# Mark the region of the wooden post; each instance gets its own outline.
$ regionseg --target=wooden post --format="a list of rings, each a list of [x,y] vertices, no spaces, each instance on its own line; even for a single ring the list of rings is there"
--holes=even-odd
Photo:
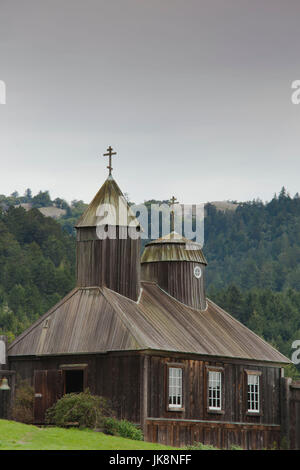
[[[7,337],[4,335],[0,335],[0,370],[3,369],[7,369]]]
[[[141,369],[140,378],[141,386],[140,391],[141,389],[140,402],[140,414],[141,428],[142,428],[145,440],[147,440],[147,429],[148,405],[148,371],[149,357],[147,354],[142,356],[141,365]]]
[[[289,378],[281,377],[281,394],[280,392],[281,400],[281,429],[280,427],[281,433],[281,441],[284,439],[288,448],[290,447],[290,386],[293,379]]]
[[[9,370],[8,358],[7,353],[7,337],[4,335],[0,335],[0,383],[4,377],[8,379],[10,390],[6,391],[0,391],[1,398],[3,406],[0,406],[0,410],[3,415],[2,418],[8,419],[12,419],[12,409],[14,401],[15,393],[16,379],[16,375],[15,371]]]

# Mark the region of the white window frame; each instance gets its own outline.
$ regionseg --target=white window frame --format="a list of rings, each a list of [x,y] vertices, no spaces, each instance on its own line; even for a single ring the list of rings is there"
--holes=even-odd
[[[178,367],[168,366],[168,409],[179,409],[183,408],[183,371],[182,367]]]
[[[260,393],[261,395],[260,386],[260,374],[251,373],[247,373],[247,412],[253,414],[260,413]]]
[[[222,410],[222,371],[218,371],[208,370],[208,406],[209,410],[214,410],[218,411]]]

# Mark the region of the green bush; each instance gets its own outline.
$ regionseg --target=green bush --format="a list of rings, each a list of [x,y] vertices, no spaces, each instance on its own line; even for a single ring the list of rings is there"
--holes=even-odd
[[[117,435],[118,433],[118,425],[119,421],[117,419],[110,417],[111,418],[107,418],[104,420],[103,427],[104,433],[110,435]]]
[[[280,445],[280,449],[283,450],[289,450],[289,442],[287,436],[284,436],[281,440]]]
[[[112,412],[108,400],[100,396],[91,395],[88,389],[80,394],[73,393],[65,395],[46,411],[46,424],[54,424],[61,427],[64,427],[71,424],[76,424],[81,427],[94,429],[97,428],[102,429],[106,417],[112,416]]]
[[[144,440],[143,434],[141,430],[137,428],[134,424],[126,420],[118,420],[111,417],[104,420],[104,432],[111,435],[118,436],[135,440]]]
[[[195,444],[186,446],[182,449],[187,450],[220,450],[215,447],[211,445],[207,445],[200,442],[195,442],[193,443]]]
[[[12,416],[13,420],[27,424],[33,423],[33,418],[34,396],[34,389],[30,386],[29,382],[25,380],[22,380],[17,383],[14,402],[12,409]]]

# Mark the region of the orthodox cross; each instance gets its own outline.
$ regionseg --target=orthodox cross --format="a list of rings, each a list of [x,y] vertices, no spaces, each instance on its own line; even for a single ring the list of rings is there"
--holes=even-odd
[[[169,202],[169,204],[172,208],[171,213],[171,233],[174,232],[175,228],[175,222],[174,211],[174,207],[172,207],[176,204],[180,204],[179,203],[175,197],[173,195]]]
[[[113,170],[112,165],[112,158],[111,158],[112,156],[117,154],[117,152],[113,152],[113,150],[111,146],[109,146],[107,150],[108,153],[103,154],[103,156],[108,156],[109,158],[109,163],[107,167],[109,170],[109,176],[111,176],[112,168]]]

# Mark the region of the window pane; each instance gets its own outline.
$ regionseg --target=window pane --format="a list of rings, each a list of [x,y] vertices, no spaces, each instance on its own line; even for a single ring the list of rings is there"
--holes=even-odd
[[[169,405],[172,407],[182,407],[182,369],[180,368],[175,367],[173,368],[171,367],[167,370],[169,370]]]
[[[248,374],[247,376],[248,390],[248,411],[258,412],[259,410],[259,375],[252,374]]]
[[[209,388],[208,392],[209,396],[209,408],[212,409],[221,409],[221,372],[209,371],[208,376],[208,382]]]

